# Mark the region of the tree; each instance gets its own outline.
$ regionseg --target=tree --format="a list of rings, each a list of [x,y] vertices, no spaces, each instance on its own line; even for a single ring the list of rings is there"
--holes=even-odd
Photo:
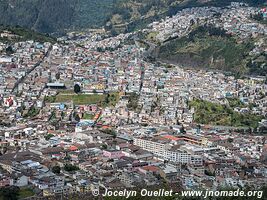
[[[6,153],[8,149],[6,148],[8,147],[3,147],[2,151],[4,155]]]
[[[80,121],[80,117],[78,113],[76,113],[74,117],[75,121],[79,122]]]
[[[185,134],[186,132],[186,131],[185,129],[183,125],[180,129],[180,133]]]
[[[69,164],[65,164],[64,166],[64,170],[67,171],[72,172],[70,171],[75,171],[79,170],[79,167],[74,165]]]
[[[70,155],[66,155],[64,158],[64,160],[69,160],[67,161],[71,160],[71,159]]]
[[[233,138],[229,138],[226,140],[230,143],[234,142],[233,141]]]
[[[110,98],[110,94],[107,94],[106,98],[105,96],[105,103],[108,105],[110,101],[109,98]]]
[[[136,110],[138,106],[138,103],[139,95],[135,93],[130,93],[128,100],[129,99],[127,106],[128,109],[131,110]]]
[[[80,93],[81,89],[79,84],[75,84],[74,87],[74,92],[77,93],[75,94]]]
[[[16,200],[20,198],[18,198],[19,194],[19,189],[20,191],[19,187],[13,186],[9,187],[4,187],[0,189],[0,197],[3,197],[0,199],[7,200]]]
[[[213,173],[207,170],[204,171],[205,175],[210,176],[215,176],[215,173]]]
[[[117,32],[113,27],[110,32],[111,32],[111,36],[117,36],[119,34]]]
[[[52,172],[56,174],[60,174],[61,168],[59,166],[55,166],[52,168]]]
[[[8,46],[6,49],[6,54],[9,55],[13,54],[14,52],[13,48],[11,47],[13,46]]]
[[[60,78],[60,73],[58,71],[55,76],[58,81]]]
[[[45,139],[48,140],[53,137],[55,136],[53,134],[49,134],[45,136]]]

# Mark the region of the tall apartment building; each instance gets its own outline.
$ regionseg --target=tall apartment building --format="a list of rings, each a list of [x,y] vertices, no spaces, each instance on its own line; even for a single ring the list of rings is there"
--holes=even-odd
[[[171,148],[170,141],[168,140],[162,140],[155,138],[156,139],[148,138],[134,138],[134,145],[141,147],[143,149],[153,153],[155,155],[159,157],[164,157],[165,150]]]
[[[162,139],[158,138],[134,138],[134,145],[141,147],[143,149],[153,153],[156,156],[164,159],[170,161],[178,163],[187,164],[192,164],[201,165],[203,164],[203,160],[201,156],[192,154],[192,152],[180,149],[180,145],[175,145],[171,143],[171,140]]]
[[[173,148],[169,150],[165,150],[164,158],[167,160],[184,164],[192,164],[201,165],[203,164],[203,160],[201,156],[197,155],[195,155],[187,151],[178,149],[177,148]]]

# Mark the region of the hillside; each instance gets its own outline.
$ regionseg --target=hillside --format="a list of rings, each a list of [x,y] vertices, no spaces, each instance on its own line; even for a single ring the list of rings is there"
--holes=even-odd
[[[123,0],[119,0],[113,10],[112,9],[112,14],[108,23],[107,24],[109,28],[113,29],[118,32],[129,32],[139,28],[143,28],[149,23],[160,18],[165,16],[168,11],[170,6],[179,4],[183,1],[181,0],[128,0],[130,1]]]
[[[211,27],[204,27],[202,26],[191,32],[188,36],[172,40],[160,46],[158,56],[159,60],[193,68],[200,67],[208,69],[213,69],[232,72],[237,75],[242,75],[252,73],[259,75],[265,75],[267,72],[266,65],[262,68],[262,64],[267,62],[267,58],[266,55],[260,55],[256,57],[250,56],[249,53],[254,47],[254,41],[249,40],[241,42],[236,40],[237,39],[227,34],[222,30]]]
[[[255,128],[258,126],[258,122],[260,122],[263,118],[263,116],[254,115],[249,113],[245,114],[240,114],[242,113],[235,112],[231,106],[222,105],[213,103],[207,101],[201,100],[196,99],[196,100],[189,102],[189,106],[194,108],[196,112],[195,111],[194,117],[194,121],[201,124],[223,125],[224,126],[245,127],[251,127]]]
[[[115,32],[129,32],[143,28],[148,24],[154,21],[159,20],[167,16],[173,16],[179,11],[185,8],[194,7],[210,6],[221,7],[230,5],[231,1],[247,3],[252,6],[258,6],[262,5],[267,2],[264,0],[223,0],[225,1],[217,0],[127,0],[118,0],[114,8],[107,24],[109,29]]]
[[[69,30],[77,30],[85,28],[96,28],[101,27],[107,24],[108,29],[118,32],[127,32],[142,28],[152,21],[161,19],[163,17],[175,14],[177,11],[187,7],[202,6],[224,6],[229,4],[233,0],[227,0],[223,1],[219,0],[165,0],[55,0],[0,0],[0,24],[15,26],[17,25],[33,29],[39,32],[48,33],[63,33]],[[253,5],[263,4],[266,0],[239,0],[242,2],[247,2]]]
[[[108,17],[111,12],[115,0],[100,0],[102,1],[94,0],[35,0],[6,0],[4,1],[0,0],[0,24],[7,25],[15,26],[17,25],[33,29],[39,32],[48,33],[62,33],[66,31],[66,30],[86,28],[103,26]]]
[[[14,37],[0,37],[0,42],[7,43],[17,42],[29,40],[32,40],[40,42],[46,42],[55,43],[56,41],[56,39],[50,36],[48,36],[44,34],[36,32],[35,31],[20,27],[1,26],[0,27],[0,33],[2,33],[7,32],[13,36]]]

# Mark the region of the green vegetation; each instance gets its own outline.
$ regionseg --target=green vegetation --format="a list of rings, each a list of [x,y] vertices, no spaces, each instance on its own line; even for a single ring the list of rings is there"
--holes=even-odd
[[[221,7],[230,5],[233,0],[213,0],[209,1],[191,0],[183,1],[185,0],[122,0],[118,0],[112,10],[112,14],[109,19],[109,24],[106,28],[114,32],[124,32],[122,31],[130,32],[146,27],[146,25],[154,21],[157,21],[168,16],[173,16],[179,11],[185,8],[196,7],[208,6],[212,6]],[[245,2],[253,6],[259,6],[264,4],[266,0],[235,0],[238,2]]]
[[[263,24],[267,24],[267,20],[265,19],[264,18],[262,13],[258,13],[254,15],[251,15],[251,18]]]
[[[56,100],[56,96],[46,96],[44,100],[45,102],[50,103],[54,103]]]
[[[158,33],[159,32],[150,32],[146,37],[146,39],[152,41],[156,41],[156,37]]]
[[[102,129],[101,131],[106,134],[112,135],[114,139],[115,138],[117,137],[116,131],[112,129]]]
[[[32,189],[28,188],[21,188],[14,186],[11,186],[7,187],[2,187],[0,190],[0,200],[14,200],[21,199],[29,197],[34,196],[35,193],[34,193]]]
[[[78,105],[87,104],[95,104],[101,102],[101,101],[104,97],[101,95],[93,94],[95,95],[79,94],[63,94],[59,93],[56,97],[55,102],[68,102],[73,101],[73,103]]]
[[[254,48],[253,41],[248,41],[238,42],[235,38],[230,36],[225,33],[225,31],[218,28],[205,26],[200,26],[190,33],[188,37],[184,37],[177,39],[172,40],[161,46],[159,52],[159,57],[161,60],[173,62],[180,64],[181,66],[198,67],[204,67],[204,68],[228,71],[235,73],[237,76],[249,73],[250,71],[250,67],[248,64],[253,58],[249,56],[249,52]],[[260,74],[265,72],[267,68],[259,68],[257,72]],[[262,63],[267,62],[264,59]]]
[[[195,108],[195,110],[194,121],[201,124],[223,125],[225,126],[244,127],[251,127],[255,128],[258,126],[258,122],[260,122],[263,118],[264,117],[252,114],[241,114],[237,112],[233,111],[233,109],[229,106],[217,104],[202,100],[194,100],[190,102],[189,101],[189,106]]]
[[[45,140],[47,140],[47,141],[53,137],[55,136],[52,134],[48,134],[45,136]]]
[[[11,55],[11,54],[15,53],[15,52],[11,46],[10,46],[5,49],[7,50],[5,50],[7,55]]]
[[[135,93],[130,93],[128,97],[129,101],[127,105],[127,108],[130,110],[136,110],[138,107],[138,103],[139,95]]]
[[[104,144],[102,145],[101,146],[102,149],[107,149],[109,147],[105,144]]]
[[[80,93],[81,89],[79,84],[75,84],[74,87],[74,91],[76,94]]]
[[[29,117],[32,118],[38,115],[40,111],[40,110],[36,108],[33,106],[32,106],[27,113],[27,114],[24,115],[25,118]]]
[[[12,186],[10,187],[2,187],[0,190],[0,200],[17,200],[19,195],[19,189],[20,191],[19,187]]]
[[[74,165],[69,164],[65,164],[64,166],[64,170],[70,172],[71,172],[79,170],[79,167]]]
[[[76,1],[75,10],[75,14],[73,18],[73,26],[79,28],[89,28],[87,27],[94,28],[99,28],[105,25],[106,22],[111,14],[114,7],[113,7],[117,1],[118,0],[100,0],[102,1],[96,0],[89,0],[91,1],[85,0],[79,0],[77,3],[77,0]]]
[[[11,1],[0,1],[0,24],[2,24],[14,26],[18,25],[36,30],[40,32],[47,33],[53,33],[55,32],[60,34],[66,32],[66,30],[75,29],[94,27],[99,27],[103,26],[108,17],[112,10],[112,6],[114,5],[114,0],[100,0],[102,1],[94,0],[49,0],[13,0]]]
[[[56,117],[56,113],[54,109],[51,113],[50,118],[49,116],[49,121],[55,123],[57,118]]]
[[[119,93],[116,93],[115,91],[115,93],[99,95],[100,94],[84,94],[66,93],[59,93],[56,97],[54,101],[55,102],[66,102],[73,101],[73,103],[77,105],[92,104],[97,104],[103,107],[109,106],[113,106],[118,102],[119,98]]]
[[[50,36],[35,32],[35,31],[17,26],[13,27],[7,26],[0,26],[0,32],[5,31],[7,31],[14,35],[18,36],[18,37],[10,39],[6,38],[0,38],[0,42],[17,42],[29,40],[32,40],[44,43],[45,42],[55,43],[56,41],[57,40],[51,37]]]
[[[232,108],[237,108],[235,107],[243,108],[247,106],[237,98],[227,98],[228,102],[229,102],[229,106]]]
[[[175,4],[181,2],[176,0],[141,0],[118,0],[114,7],[113,6],[112,14],[110,17],[108,25],[109,26],[105,27],[113,32],[129,32],[143,28],[148,24],[156,20],[160,20],[161,18],[165,17],[170,5]]]
[[[94,117],[94,115],[87,113],[86,112],[83,116],[83,120],[84,119],[92,120]]]
[[[264,76],[267,74],[267,53],[261,53],[261,54],[256,56],[252,59],[249,60],[247,64],[247,68],[249,68],[250,73],[253,74]],[[267,39],[265,39],[265,42],[267,42]]]
[[[52,168],[52,172],[56,174],[60,174],[61,169],[60,166],[55,166]]]
[[[10,1],[2,0],[0,3],[0,24],[14,26],[18,25],[22,27],[26,27],[44,33],[55,33],[62,34],[68,31],[89,28],[98,28],[105,26],[113,32],[130,31],[144,27],[153,21],[176,14],[180,10],[184,8],[200,6],[224,6],[229,5],[232,0],[216,0],[208,1],[190,0],[186,1],[182,0],[100,0],[32,0],[14,0]],[[265,0],[235,0],[249,3],[254,6],[265,4]]]
[[[35,195],[34,191],[30,188],[20,188],[19,193],[19,199],[22,199],[30,197]]]
[[[78,113],[74,112],[73,116],[74,116],[75,121],[79,122],[80,121],[80,117]]]
[[[115,106],[117,102],[118,102],[120,97],[119,94],[120,93],[113,93],[109,94],[109,92],[106,96],[105,94],[105,98],[104,101],[101,102],[101,105],[104,107],[111,106]]]

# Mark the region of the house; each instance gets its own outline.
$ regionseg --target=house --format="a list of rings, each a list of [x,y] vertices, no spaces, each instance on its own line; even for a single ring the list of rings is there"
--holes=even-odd
[[[0,180],[0,188],[3,187],[8,186],[12,186],[13,184],[13,179],[12,178],[1,175]]]
[[[124,156],[124,153],[122,151],[114,150],[116,149],[112,150],[103,150],[103,156],[107,157],[111,159],[118,158],[120,158]]]
[[[161,177],[165,179],[165,180],[170,182],[177,181],[178,170],[174,167],[169,165],[164,165],[166,166],[160,167],[160,169],[159,173]]]
[[[28,185],[29,180],[30,179],[26,176],[23,175],[19,177],[14,181],[14,185],[19,187],[23,187]]]

